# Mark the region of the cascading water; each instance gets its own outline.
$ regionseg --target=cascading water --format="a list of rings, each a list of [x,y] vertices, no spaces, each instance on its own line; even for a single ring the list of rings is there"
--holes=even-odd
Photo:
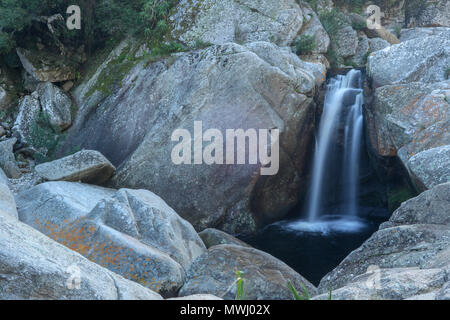
[[[358,229],[361,225],[357,219],[357,210],[359,167],[359,162],[362,148],[361,144],[363,133],[363,120],[362,109],[363,101],[362,76],[360,70],[351,70],[345,75],[340,75],[330,80],[326,90],[324,108],[316,138],[316,149],[314,158],[311,185],[307,202],[307,220],[300,220],[291,224],[292,228],[308,231],[326,231],[331,229],[344,230]],[[324,212],[329,192],[330,177],[334,177],[337,173],[342,173],[341,182],[340,219],[336,221],[336,216],[332,218]],[[339,153],[338,141],[339,131],[342,126],[342,122],[344,122],[343,154],[343,158],[337,161],[336,153]],[[336,171],[336,162],[341,164]]]

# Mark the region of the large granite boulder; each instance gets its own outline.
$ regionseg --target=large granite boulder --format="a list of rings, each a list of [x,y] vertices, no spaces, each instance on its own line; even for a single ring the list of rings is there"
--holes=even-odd
[[[414,39],[419,38],[424,38],[432,36],[438,36],[443,37],[448,39],[450,36],[450,28],[448,27],[436,27],[424,28],[418,27],[416,28],[403,29],[402,28],[401,33],[400,41],[403,42]]]
[[[14,123],[12,130],[15,136],[19,139],[21,144],[29,146],[33,153],[38,153],[41,157],[39,160],[48,158],[46,156],[54,156],[54,152],[62,135],[61,133],[62,129],[67,127],[71,120],[71,102],[64,92],[50,83],[38,85],[39,92],[35,90],[33,93],[22,98],[19,103],[19,112]],[[41,102],[44,104],[42,107]]]
[[[437,1],[433,0],[427,0],[423,10],[420,11],[417,16],[413,18],[410,24],[419,27],[450,27],[450,0],[441,0]]]
[[[382,224],[381,227],[383,229],[401,225],[408,225],[421,223],[424,224],[435,224],[450,225],[450,182],[448,183],[444,183],[422,193],[418,196],[405,202],[394,212],[389,221]]]
[[[235,275],[236,271],[242,271],[244,280],[244,289],[245,299],[252,300],[269,300],[292,299],[294,298],[287,285],[289,282],[302,293],[304,285],[307,289],[310,296],[315,295],[317,291],[315,287],[304,278],[288,266],[272,256],[256,249],[241,246],[229,245],[219,245],[211,248],[204,254],[195,261],[187,273],[187,281],[181,289],[179,295],[183,296],[192,294],[207,293],[229,300],[236,298],[236,280]]]
[[[53,161],[41,164],[35,167],[35,171],[43,178],[49,181],[70,181],[77,182],[79,181],[87,183],[100,185],[109,180],[115,171],[115,167],[103,155],[97,151],[91,150],[82,150],[72,155]]]
[[[410,173],[419,191],[423,190],[437,184],[445,182],[448,177],[448,167],[446,163],[447,159],[445,155],[446,146],[450,144],[450,134],[448,130],[450,123],[450,81],[431,83],[416,82],[398,85],[389,85],[376,89],[374,103],[366,109],[370,145],[379,156],[393,157],[398,156]],[[442,155],[431,160],[434,155]],[[428,159],[425,163],[423,159]],[[431,150],[437,148],[441,149]]]
[[[33,94],[25,96],[19,102],[19,107],[18,105],[19,112],[16,118],[13,128],[13,132],[20,138],[21,142],[28,144],[32,144],[34,141],[35,127],[41,113],[41,107],[39,99],[37,92],[33,92]]]
[[[422,299],[426,299],[423,295],[429,294],[431,291],[434,299],[438,290],[445,284],[447,278],[447,274],[445,270],[437,268],[433,269],[405,268],[393,268],[391,269],[378,269],[370,270],[366,273],[355,277],[349,284],[332,292],[332,300],[400,300],[409,299],[418,296],[422,296]],[[329,293],[325,293],[315,297],[311,300],[325,300],[329,299]]]
[[[0,299],[4,300],[31,299],[38,299],[49,300],[55,299],[64,300],[68,299],[79,300],[162,300],[160,295],[134,282],[128,280],[90,261],[79,254],[50,239],[39,232],[13,218],[4,215],[0,213]]]
[[[211,0],[181,0],[169,19],[172,37],[189,45],[194,45],[198,41],[216,44],[223,44],[229,42],[269,41],[283,46],[290,45],[302,26],[303,20],[302,10],[295,0],[284,0],[275,2],[268,0],[244,0],[240,1],[228,0],[219,1]]]
[[[206,250],[201,240],[191,225],[180,217],[160,198],[147,190],[129,190],[123,189],[118,191],[76,183],[62,182],[52,182],[42,184],[20,194],[17,198],[19,219],[66,246],[108,269],[165,295],[173,297],[184,282],[184,270],[188,268],[194,259]]]
[[[448,195],[450,184],[436,186],[436,187],[403,204],[392,216],[389,222],[382,225],[379,230],[360,247],[348,255],[341,264],[323,278],[320,283],[319,290],[324,293],[331,287],[335,289],[349,285],[356,276],[362,275],[375,268],[381,269],[404,268],[439,269],[450,270],[450,224],[446,213],[450,212],[450,199]],[[429,291],[437,289],[436,285],[430,287]],[[411,296],[419,293],[413,292]]]
[[[18,214],[14,197],[10,190],[8,186],[8,179],[4,173],[2,169],[0,169],[0,215],[7,215],[16,219],[18,219]]]
[[[450,62],[450,40],[445,37],[435,36],[417,38],[395,45],[389,47],[371,54],[368,59],[368,73],[372,80],[374,88],[392,84],[402,84],[412,82],[433,82],[446,80],[446,71]]]
[[[337,55],[343,58],[347,58],[353,56],[357,53],[358,45],[358,36],[356,31],[350,26],[346,26],[339,29],[333,37],[334,41],[332,43],[332,47]]]
[[[101,151],[118,169],[112,183],[116,188],[150,189],[160,196],[183,217],[189,221],[199,230],[212,226],[222,229],[230,233],[251,232],[258,225],[273,221],[285,215],[298,201],[299,193],[305,186],[305,164],[308,157],[307,151],[313,139],[314,96],[317,85],[325,82],[326,66],[319,61],[311,62],[302,61],[288,48],[281,48],[267,42],[255,42],[243,45],[229,43],[181,54],[151,64],[144,59],[131,69],[106,96],[101,74],[107,74],[118,59],[114,58],[126,49],[126,44],[121,44],[107,61],[93,77],[74,91],[79,109],[74,125],[70,128],[61,155],[75,147]],[[218,129],[225,138],[227,129],[280,129],[280,157],[278,174],[271,176],[261,175],[261,163],[241,165],[217,164],[175,165],[171,159],[173,149],[180,141],[172,142],[170,138],[176,129],[187,129],[190,133],[189,141],[194,142],[193,129],[195,121],[202,121],[203,130]]]
[[[355,276],[366,273],[370,266],[377,266],[380,268],[394,268],[419,267],[424,269],[445,267],[448,263],[448,252],[450,249],[450,226],[446,225],[415,224],[413,225],[405,225],[379,230],[360,247],[351,253],[343,260],[341,264],[323,278],[320,283],[319,288],[320,292],[327,292],[331,286],[334,289],[342,287],[351,282]]]
[[[446,145],[440,147],[434,148],[420,152],[409,159],[407,163],[407,167],[415,185],[418,190],[422,191],[430,189],[439,184],[450,182],[450,145]]]
[[[100,200],[113,196],[116,190],[78,183],[62,182],[48,182],[36,186],[19,194],[16,198],[20,220],[36,228],[47,235],[54,227],[59,227],[69,222],[88,215]]]

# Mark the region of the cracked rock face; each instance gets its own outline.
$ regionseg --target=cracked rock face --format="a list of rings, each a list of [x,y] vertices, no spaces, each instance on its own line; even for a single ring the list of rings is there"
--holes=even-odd
[[[288,0],[273,1],[265,0],[261,1],[255,0],[226,0],[222,1],[208,0],[182,0],[178,6],[176,11],[170,18],[173,37],[186,44],[195,45],[196,41],[200,41],[215,44],[223,44],[229,42],[236,42],[269,41],[281,46],[286,46],[291,44],[302,26],[303,20],[302,10],[295,0]]]

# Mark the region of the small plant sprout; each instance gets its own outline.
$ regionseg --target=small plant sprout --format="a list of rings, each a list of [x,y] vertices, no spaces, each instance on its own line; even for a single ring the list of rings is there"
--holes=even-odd
[[[236,288],[237,286],[236,295],[236,300],[245,300],[244,287],[244,273],[241,271],[236,271]]]
[[[310,300],[309,292],[305,285],[302,282],[301,285],[303,289],[303,295],[301,296],[290,281],[289,283],[288,281],[287,286],[288,288],[292,293],[296,301],[297,300]]]

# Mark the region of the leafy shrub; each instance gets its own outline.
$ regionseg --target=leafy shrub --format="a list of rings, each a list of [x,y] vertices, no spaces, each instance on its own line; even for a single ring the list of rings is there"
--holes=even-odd
[[[85,43],[89,48],[105,42],[112,37],[122,37],[128,34],[140,33],[145,35],[154,42],[159,42],[168,31],[167,19],[173,7],[180,1],[178,0],[79,0],[77,4],[81,7],[82,19],[82,29],[69,31],[65,26],[65,21],[55,22],[55,28],[58,38],[65,44],[70,44],[73,48]],[[35,32],[41,36],[46,27],[35,23],[36,18],[42,16],[49,16],[60,13],[65,18],[67,6],[74,4],[72,0],[0,0],[0,54],[5,54],[11,51],[15,46],[28,43],[27,36]]]
[[[38,151],[34,156],[37,162],[45,162],[53,160],[54,155],[60,142],[65,138],[65,135],[57,131],[52,128],[49,122],[48,116],[41,112],[36,120],[31,126],[30,139],[30,143],[33,147],[37,149]]]
[[[303,55],[308,54],[313,52],[313,51],[316,47],[315,41],[315,37],[310,35],[301,35],[295,42],[295,46],[297,55]]]

